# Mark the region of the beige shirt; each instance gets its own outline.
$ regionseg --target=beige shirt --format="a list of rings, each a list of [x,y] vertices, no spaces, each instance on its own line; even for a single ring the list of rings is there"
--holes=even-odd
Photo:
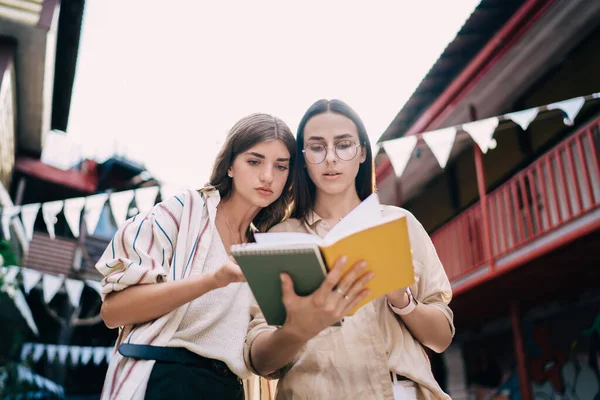
[[[290,364],[269,377],[279,379],[276,399],[389,399],[394,400],[390,371],[406,377],[416,383],[418,399],[451,399],[441,389],[433,376],[428,358],[421,344],[413,337],[400,318],[390,308],[385,297],[375,300],[361,308],[354,316],[345,318],[342,327],[329,327],[308,342]],[[431,240],[419,221],[407,210],[391,206],[382,206],[382,216],[405,215],[407,218],[415,271],[415,283],[410,287],[418,302],[436,307],[445,315],[454,335],[453,314],[448,305],[452,297],[451,286]],[[320,217],[313,213],[306,223],[292,218],[274,227],[271,231],[306,232],[324,237],[330,229]],[[252,319],[245,345],[244,357],[249,368],[254,371],[250,358],[250,348],[258,335],[277,328],[267,325],[258,307],[255,303],[251,309]]]

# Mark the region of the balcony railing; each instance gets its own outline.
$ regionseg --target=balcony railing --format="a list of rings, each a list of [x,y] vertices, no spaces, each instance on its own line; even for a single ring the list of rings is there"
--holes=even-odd
[[[600,118],[594,121],[566,139],[526,168],[522,170],[505,183],[487,195],[487,208],[490,230],[489,251],[485,238],[483,225],[484,207],[478,202],[433,233],[432,238],[450,280],[453,281],[473,272],[486,264],[492,267],[496,261],[535,240],[600,207],[600,170],[599,163],[600,141]]]

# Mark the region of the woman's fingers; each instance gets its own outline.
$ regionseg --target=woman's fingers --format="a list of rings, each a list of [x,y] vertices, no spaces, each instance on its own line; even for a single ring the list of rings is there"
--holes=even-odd
[[[344,275],[335,287],[345,294],[348,294],[349,289],[354,283],[367,266],[367,264],[365,261],[361,261],[354,264],[352,268]]]
[[[370,291],[369,289],[362,289],[355,297],[350,299],[351,300],[346,303],[348,303],[346,306],[343,311],[343,315],[346,315],[354,308],[368,295],[369,295]]]
[[[361,291],[368,283],[373,277],[375,273],[369,272],[356,277],[350,284],[351,285],[347,290],[343,290],[338,287],[338,288],[334,290],[334,294],[337,298],[337,302],[338,308],[343,315],[345,315],[346,310],[348,303],[352,302]],[[364,270],[364,266],[363,268],[357,268],[358,272],[359,273]]]
[[[369,272],[362,275],[352,283],[351,287],[347,290],[347,295],[350,299],[354,299],[361,291],[361,290],[365,288],[368,283],[374,276],[374,272]]]
[[[325,280],[322,285],[321,288],[325,290],[330,291],[337,285],[339,281],[342,276],[343,271],[346,266],[347,262],[347,258],[348,257],[344,256],[337,259],[334,263],[333,267],[327,275]]]

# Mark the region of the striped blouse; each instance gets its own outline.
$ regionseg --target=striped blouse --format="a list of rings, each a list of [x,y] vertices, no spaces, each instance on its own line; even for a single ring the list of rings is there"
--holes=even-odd
[[[128,220],[117,232],[96,266],[98,270],[104,277],[101,283],[103,300],[110,292],[123,290],[132,285],[157,283],[167,280],[176,280],[188,277],[194,264],[203,266],[215,231],[216,208],[220,199],[218,191],[209,188],[201,191],[189,191],[156,205],[146,215],[140,214]],[[162,346],[166,346],[178,328],[190,303],[189,303],[153,321],[139,325],[122,327],[115,347],[115,351],[110,363],[101,396],[101,400],[126,399],[143,399],[148,379],[155,361],[137,360],[123,357],[117,352],[118,344],[125,342]]]

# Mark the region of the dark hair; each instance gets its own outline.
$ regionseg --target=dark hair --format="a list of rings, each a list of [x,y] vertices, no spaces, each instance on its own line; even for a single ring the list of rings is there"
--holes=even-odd
[[[226,199],[232,194],[232,179],[228,175],[228,171],[237,156],[252,147],[260,143],[275,140],[282,140],[290,154],[290,167],[287,180],[281,196],[268,206],[260,210],[252,222],[254,228],[260,232],[264,232],[287,217],[293,201],[293,194],[291,189],[295,165],[296,152],[295,139],[290,129],[282,120],[268,114],[256,113],[245,117],[240,120],[232,127],[227,136],[226,140],[215,161],[209,183],[219,191],[222,199]],[[247,235],[249,239],[253,237],[251,228]]]
[[[299,124],[297,132],[296,143],[298,158],[298,163],[294,176],[295,208],[292,214],[292,218],[305,219],[313,209],[315,200],[315,194],[316,188],[309,176],[306,168],[304,168],[305,162],[302,152],[304,148],[304,132],[306,125],[311,118],[317,115],[329,112],[339,114],[344,116],[351,120],[355,125],[357,129],[360,143],[362,148],[366,150],[366,159],[360,166],[355,181],[357,193],[360,199],[364,200],[375,191],[375,181],[374,164],[371,147],[365,127],[362,121],[356,112],[348,105],[341,100],[333,99],[331,100],[321,99],[311,105],[305,113]]]

